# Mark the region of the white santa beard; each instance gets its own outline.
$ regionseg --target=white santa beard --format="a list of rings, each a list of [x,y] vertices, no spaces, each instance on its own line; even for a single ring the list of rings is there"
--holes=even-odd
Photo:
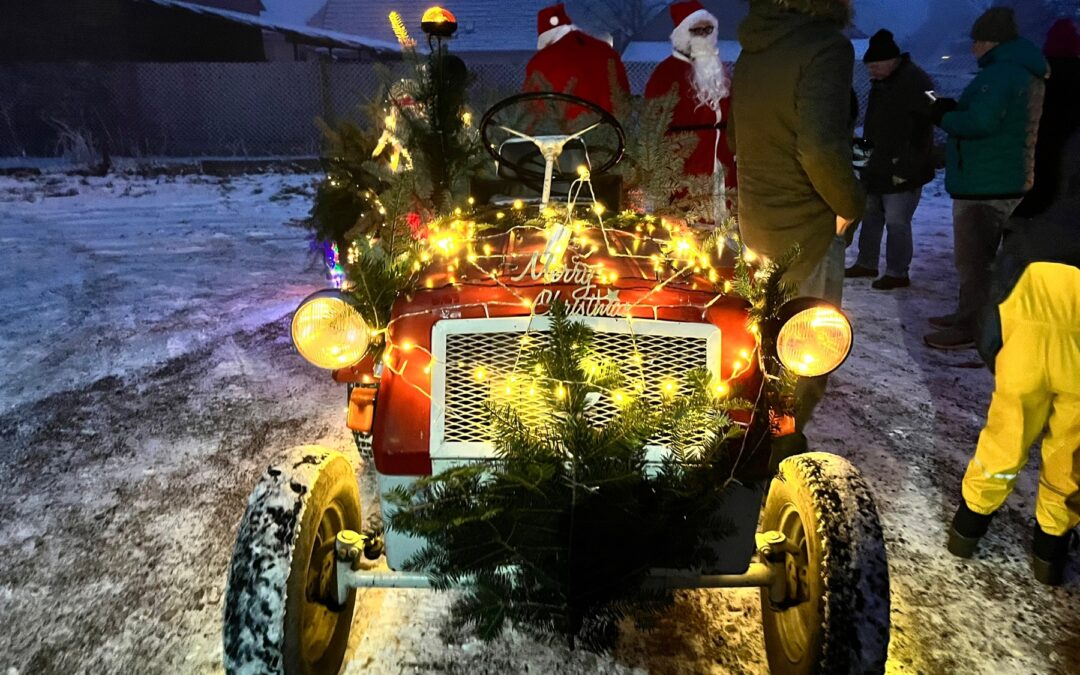
[[[721,102],[729,93],[728,80],[721,61],[715,39],[708,37],[691,37],[689,43],[689,55],[693,70],[692,82],[699,105],[704,105],[719,112]]]

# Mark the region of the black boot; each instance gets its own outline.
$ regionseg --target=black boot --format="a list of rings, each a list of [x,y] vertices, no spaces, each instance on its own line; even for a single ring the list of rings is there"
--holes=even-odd
[[[962,501],[952,521],[949,533],[947,548],[952,554],[962,558],[971,558],[979,542],[988,530],[993,514],[985,515],[976,513],[968,508],[966,504]]]
[[[1040,582],[1047,585],[1058,586],[1063,582],[1064,571],[1068,558],[1070,544],[1076,535],[1074,530],[1059,536],[1046,534],[1037,523],[1034,529],[1032,567],[1035,578]]]
[[[877,277],[878,273],[878,269],[866,267],[856,264],[845,269],[845,278]]]

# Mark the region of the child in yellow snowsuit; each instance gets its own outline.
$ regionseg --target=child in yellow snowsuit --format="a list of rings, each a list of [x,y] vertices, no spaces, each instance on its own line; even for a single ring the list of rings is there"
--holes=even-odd
[[[980,353],[995,373],[995,389],[977,447],[963,479],[963,501],[951,526],[948,550],[962,557],[970,557],[990,522],[990,518],[1011,492],[1018,474],[1027,462],[1030,447],[1047,428],[1042,443],[1042,464],[1036,504],[1036,525],[1033,541],[1033,570],[1038,581],[1054,585],[1061,584],[1073,530],[1080,522],[1080,198],[1071,198],[1036,220],[1028,221],[1007,239],[995,263],[992,299],[979,336]]]

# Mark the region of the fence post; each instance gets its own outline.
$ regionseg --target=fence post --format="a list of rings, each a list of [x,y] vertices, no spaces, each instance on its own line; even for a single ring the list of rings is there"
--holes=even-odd
[[[334,110],[332,84],[332,78],[330,73],[330,69],[333,64],[328,61],[318,60],[318,66],[319,88],[321,100],[321,117],[329,126],[336,126],[337,122],[337,117]]]

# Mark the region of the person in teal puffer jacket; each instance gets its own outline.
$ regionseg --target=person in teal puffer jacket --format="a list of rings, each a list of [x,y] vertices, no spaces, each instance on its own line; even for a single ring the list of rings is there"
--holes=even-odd
[[[946,173],[946,188],[953,199],[954,259],[960,284],[957,308],[953,314],[929,319],[938,330],[925,336],[926,345],[940,349],[964,349],[974,347],[975,318],[987,297],[991,266],[1001,241],[1005,223],[1034,182],[1034,150],[1048,72],[1048,63],[1036,45],[1018,35],[1012,8],[993,7],[977,19],[970,34],[981,71],[965,89],[959,101],[939,97],[933,104],[934,121],[948,134]]]

